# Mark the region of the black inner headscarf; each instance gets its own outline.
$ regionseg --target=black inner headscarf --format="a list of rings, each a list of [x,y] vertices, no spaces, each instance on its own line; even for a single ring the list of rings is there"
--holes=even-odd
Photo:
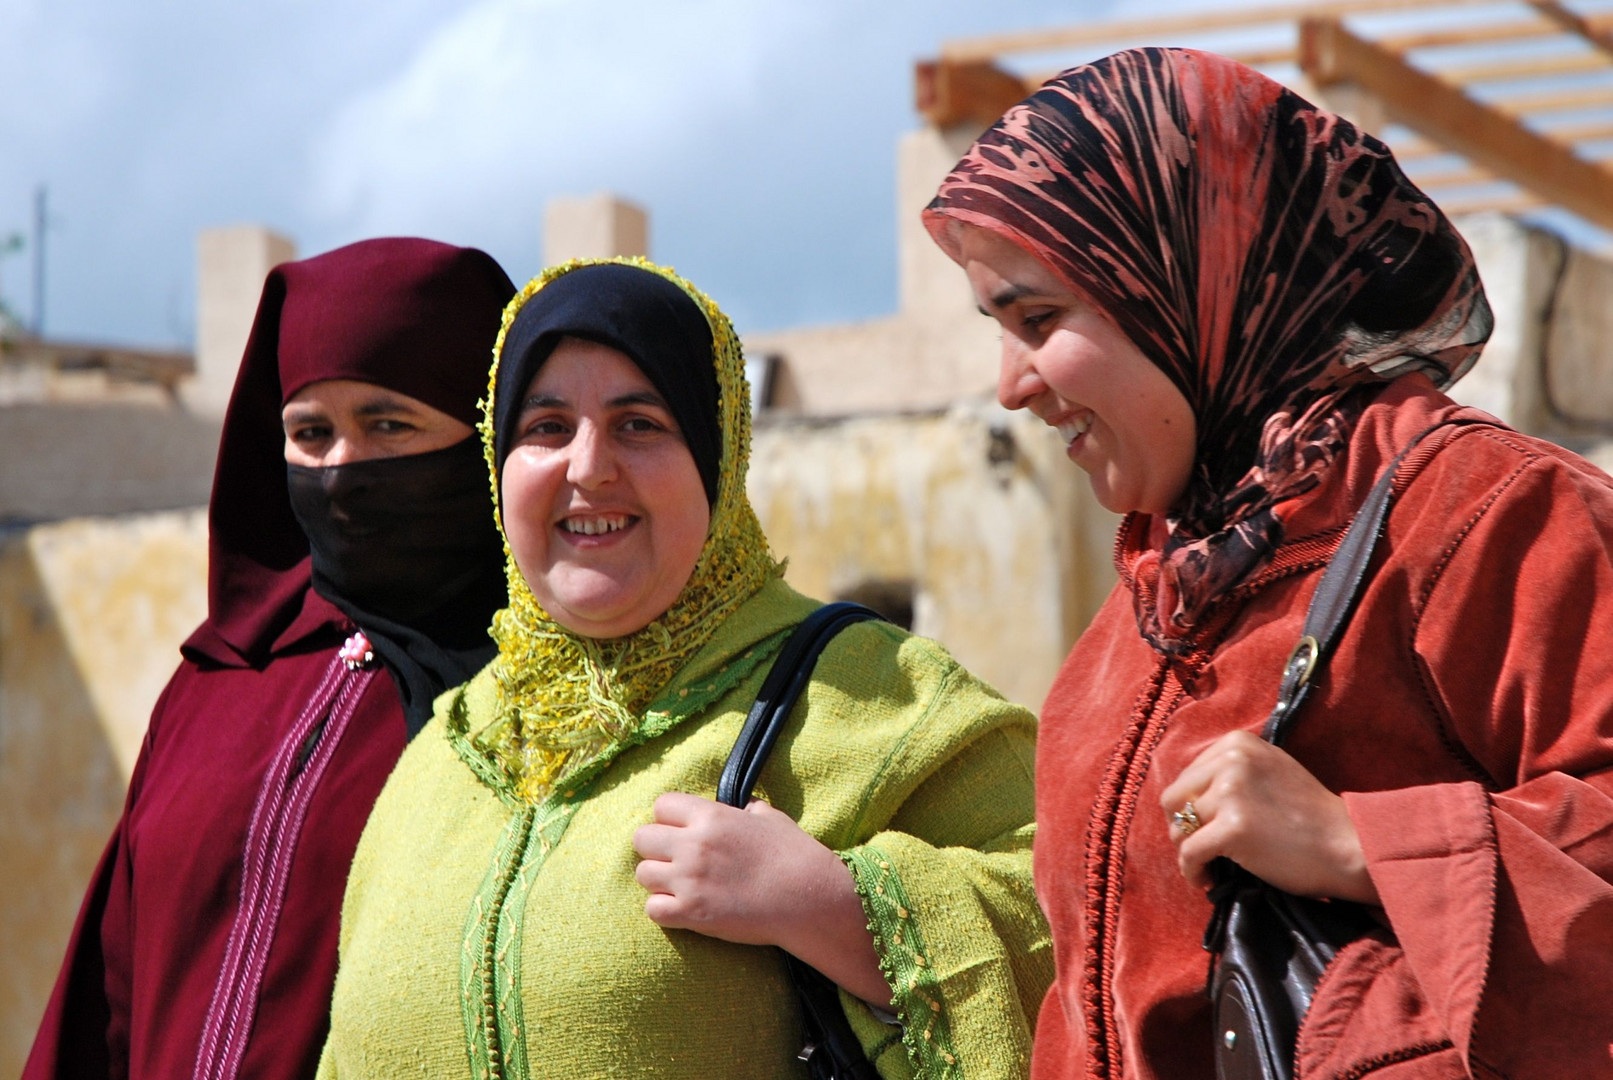
[[[522,307],[506,336],[497,382],[495,408],[495,457],[500,468],[509,451],[527,387],[563,337],[571,336],[607,346],[625,354],[647,377],[672,411],[702,479],[708,503],[715,504],[721,452],[721,433],[718,421],[718,385],[712,362],[712,334],[706,318],[678,286],[655,273],[631,265],[603,264],[582,267],[553,280]]]

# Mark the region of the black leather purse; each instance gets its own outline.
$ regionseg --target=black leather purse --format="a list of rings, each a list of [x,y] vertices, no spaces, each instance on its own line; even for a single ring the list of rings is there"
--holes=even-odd
[[[1204,935],[1203,948],[1216,954],[1209,985],[1216,1042],[1214,1048],[1218,1080],[1293,1080],[1297,1034],[1323,972],[1342,948],[1382,925],[1362,905],[1345,901],[1302,898],[1277,889],[1230,861],[1220,857],[1211,864],[1213,914]],[[1323,575],[1307,611],[1301,637],[1284,666],[1277,702],[1263,729],[1262,737],[1280,747],[1292,728],[1296,715],[1352,612],[1391,503],[1393,480],[1398,466],[1414,446],[1442,423],[1423,432],[1390,463],[1361,507]]]
[[[792,709],[809,680],[818,655],[835,635],[853,622],[882,618],[876,612],[857,604],[841,602],[822,606],[801,622],[780,651],[741,730],[719,780],[717,801],[742,809],[748,802],[762,769]],[[812,1080],[878,1080],[878,1073],[868,1060],[841,1007],[838,989],[828,978],[788,953],[782,954],[801,1009],[805,1045],[798,1055]]]

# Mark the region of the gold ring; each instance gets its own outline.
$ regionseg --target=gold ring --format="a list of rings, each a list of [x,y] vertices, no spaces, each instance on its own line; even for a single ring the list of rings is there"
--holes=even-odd
[[[1182,809],[1171,814],[1170,823],[1180,831],[1183,838],[1189,836],[1199,829],[1202,825],[1192,801],[1186,801],[1183,805]]]

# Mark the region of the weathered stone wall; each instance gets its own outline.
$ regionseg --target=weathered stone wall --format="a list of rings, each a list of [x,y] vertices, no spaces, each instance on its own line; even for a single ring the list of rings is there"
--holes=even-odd
[[[125,788],[152,708],[178,659],[177,647],[205,613],[206,524],[203,510],[110,519],[68,521],[0,535],[0,958],[0,1077],[19,1074],[50,990],[86,884],[120,811]]]
[[[946,407],[954,402],[989,395],[996,383],[997,324],[979,313],[963,272],[932,242],[920,219],[921,211],[969,143],[972,134],[926,128],[903,135],[897,149],[896,217],[899,309],[893,316],[860,323],[814,327],[745,336],[747,353],[779,357],[772,406],[796,414],[832,416],[869,411],[887,412]]]
[[[206,502],[211,488],[220,424],[215,418],[194,415],[171,405],[85,401],[20,404],[0,408],[0,526],[195,506]]]
[[[1098,507],[1083,476],[1067,459],[1057,435],[1038,421],[979,401],[932,413],[851,417],[830,421],[796,418],[769,419],[758,427],[751,466],[750,495],[777,555],[789,558],[787,579],[799,590],[824,600],[893,598],[911,607],[913,631],[943,641],[961,662],[1012,699],[1037,709],[1067,651],[1115,580],[1110,555],[1117,518]]]

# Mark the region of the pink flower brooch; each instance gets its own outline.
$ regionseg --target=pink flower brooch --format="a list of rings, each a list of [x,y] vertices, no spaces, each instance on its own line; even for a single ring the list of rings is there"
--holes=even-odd
[[[369,639],[361,632],[356,632],[346,640],[339,650],[339,657],[349,670],[357,670],[374,662],[375,656]]]

